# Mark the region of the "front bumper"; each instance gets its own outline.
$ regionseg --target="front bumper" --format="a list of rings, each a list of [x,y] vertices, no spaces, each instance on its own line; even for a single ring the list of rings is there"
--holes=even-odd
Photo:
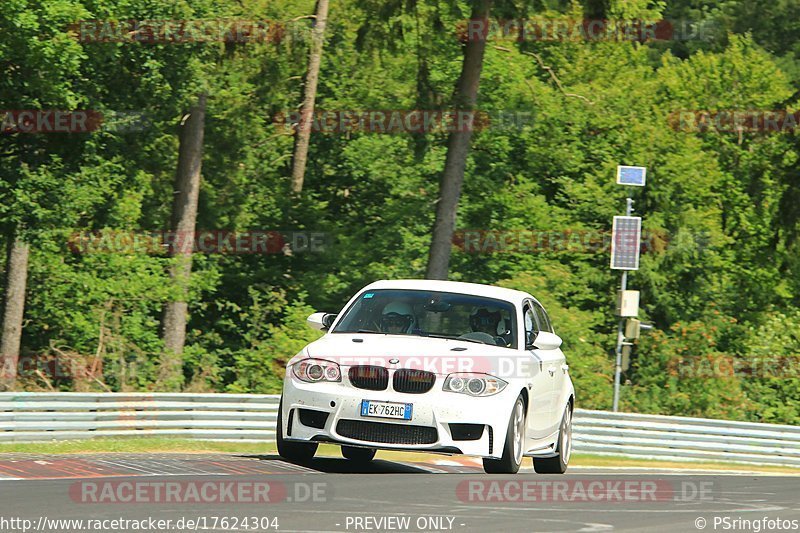
[[[288,440],[327,442],[384,449],[407,450],[460,454],[490,458],[501,458],[511,410],[519,392],[509,385],[501,393],[486,397],[475,397],[441,390],[446,376],[438,376],[432,390],[422,394],[401,393],[390,389],[378,391],[357,388],[348,382],[346,369],[343,369],[343,382],[305,383],[288,374],[284,384],[282,402],[283,437]],[[361,400],[370,400],[413,404],[412,419],[408,421],[360,416]]]

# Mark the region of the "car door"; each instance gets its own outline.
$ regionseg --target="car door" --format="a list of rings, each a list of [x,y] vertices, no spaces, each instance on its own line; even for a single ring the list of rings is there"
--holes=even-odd
[[[563,393],[567,383],[567,367],[564,352],[559,348],[549,350],[537,350],[537,354],[548,362],[548,372],[552,377],[552,402],[554,430],[560,424],[563,408],[560,402],[564,395]],[[549,317],[541,304],[533,300],[532,305],[536,317],[539,330],[554,333]]]
[[[548,435],[557,430],[560,419],[556,402],[558,376],[561,371],[560,367],[563,362],[563,355],[559,349],[552,350],[536,348],[534,336],[532,354],[540,361],[543,373],[546,380],[548,389],[547,396],[547,413],[543,415],[546,419],[544,430]],[[530,307],[536,326],[536,333],[552,329],[540,304],[530,299],[526,304]]]
[[[539,354],[540,350],[532,349],[532,343],[538,333],[538,325],[533,307],[531,302],[525,302],[522,310],[524,330],[523,342],[526,355],[531,358],[532,364],[525,366],[527,372],[529,400],[526,433],[530,439],[541,439],[547,437],[551,432],[552,421],[553,387],[553,377],[549,371],[549,364],[546,360],[546,354]]]

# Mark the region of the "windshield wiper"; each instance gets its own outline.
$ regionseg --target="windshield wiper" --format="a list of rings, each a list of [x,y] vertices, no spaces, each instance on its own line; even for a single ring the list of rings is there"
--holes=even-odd
[[[464,341],[467,342],[478,343],[483,345],[487,345],[494,346],[497,344],[490,344],[487,342],[482,341],[474,339],[466,338],[462,338],[458,337],[460,338],[454,338],[454,340]]]
[[[484,344],[488,344],[478,340],[466,338],[457,337],[449,335],[435,334],[425,334],[426,337],[439,338],[443,339],[456,340],[475,343]]]
[[[449,335],[430,333],[423,333],[422,336],[427,337],[446,339],[452,340],[457,338]]]
[[[467,342],[482,344],[483,345],[493,346],[497,345],[493,343],[492,344],[480,340],[458,336],[459,337],[437,334],[428,334],[425,336],[436,338],[441,338],[445,339],[462,341]]]

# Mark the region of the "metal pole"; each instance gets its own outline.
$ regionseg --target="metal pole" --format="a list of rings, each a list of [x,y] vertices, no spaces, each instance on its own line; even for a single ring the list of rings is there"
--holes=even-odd
[[[620,390],[620,386],[622,367],[622,347],[625,339],[624,334],[624,325],[625,319],[620,317],[618,328],[617,339],[615,351],[616,358],[615,367],[614,385],[613,406],[612,411],[617,413],[618,409]],[[621,291],[625,291],[627,287],[627,270],[623,270],[620,283]],[[627,198],[626,205],[626,216],[631,216],[633,211],[632,207],[633,201],[631,198]]]

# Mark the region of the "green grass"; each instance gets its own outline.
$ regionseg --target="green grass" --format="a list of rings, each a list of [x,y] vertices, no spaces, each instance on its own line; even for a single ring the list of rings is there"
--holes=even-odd
[[[636,467],[654,469],[689,469],[718,470],[722,471],[731,470],[771,473],[780,473],[800,475],[800,467],[782,466],[753,465],[729,462],[699,461],[673,461],[653,459],[637,459],[609,456],[585,454],[574,454],[570,462],[570,466],[611,467]]]
[[[276,454],[275,442],[258,443],[229,441],[220,442],[173,438],[141,437],[129,437],[127,438],[99,438],[83,440],[25,443],[0,443],[0,460],[3,453],[59,454],[124,453],[207,453],[257,455]],[[652,469],[744,470],[754,472],[791,474],[800,475],[800,468],[773,466],[761,466],[719,462],[681,462],[645,459],[635,459],[587,454],[574,454],[570,466],[612,467],[638,467]],[[379,451],[376,458],[392,461],[417,462],[430,462],[450,459],[446,456],[411,452]],[[334,445],[321,444],[317,455],[340,457],[340,448]]]
[[[227,442],[205,441],[175,438],[141,437],[113,438],[100,438],[80,440],[25,443],[0,443],[0,458],[2,453],[70,454],[87,453],[234,453],[261,454],[275,453],[275,442],[254,443],[248,442]]]

